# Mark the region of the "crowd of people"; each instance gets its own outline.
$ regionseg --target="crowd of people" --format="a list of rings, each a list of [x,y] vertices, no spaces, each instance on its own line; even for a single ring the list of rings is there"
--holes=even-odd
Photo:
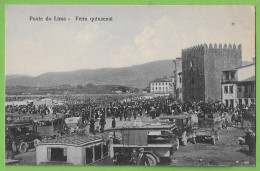
[[[145,116],[150,117],[153,119],[160,116],[161,114],[168,115],[177,115],[185,112],[188,113],[193,113],[202,115],[205,114],[213,114],[218,113],[223,116],[223,113],[233,114],[231,119],[237,127],[240,122],[241,124],[243,119],[249,119],[255,117],[255,105],[251,104],[250,106],[240,105],[236,108],[226,107],[220,102],[213,103],[195,102],[187,102],[183,103],[175,100],[171,96],[163,97],[156,97],[152,98],[141,96],[134,97],[130,98],[121,99],[109,98],[105,96],[95,100],[91,99],[77,100],[77,102],[72,102],[72,100],[65,99],[71,103],[65,103],[62,105],[57,105],[49,106],[43,105],[35,106],[31,104],[19,106],[6,106],[5,110],[7,114],[8,113],[29,114],[33,115],[36,114],[45,115],[49,115],[50,113],[54,115],[58,113],[64,114],[68,114],[75,117],[81,117],[83,123],[92,123],[99,118],[100,120],[100,129],[104,131],[104,126],[106,122],[105,117],[117,118],[121,121],[131,121],[132,119],[136,120],[137,116]],[[95,129],[92,124],[90,131],[91,133]]]
[[[220,102],[211,103],[199,102],[184,102],[177,101],[170,96],[155,97],[135,96],[137,97],[125,98],[117,98],[101,97],[94,99],[89,98],[84,100],[70,99],[66,99],[66,102],[62,105],[55,105],[51,106],[43,105],[35,106],[31,104],[19,106],[6,106],[5,111],[8,113],[16,113],[22,115],[26,114],[35,115],[44,115],[67,114],[73,117],[82,117],[82,124],[89,124],[89,132],[94,134],[97,132],[102,132],[105,130],[106,120],[108,117],[112,118],[112,127],[116,127],[116,120],[127,121],[136,120],[137,117],[149,117],[153,119],[162,115],[176,115],[184,113],[188,113],[200,115],[212,115],[217,114],[225,120],[222,128],[227,128],[228,124],[227,119],[227,115],[232,115],[231,120],[238,128],[239,124],[243,128],[243,121],[251,118],[255,119],[255,105],[251,104],[250,106],[240,105],[236,108],[227,107]],[[100,123],[96,126],[97,119]]]

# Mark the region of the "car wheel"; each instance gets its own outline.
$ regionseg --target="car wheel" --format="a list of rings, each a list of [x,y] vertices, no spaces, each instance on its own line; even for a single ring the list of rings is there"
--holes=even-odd
[[[28,144],[24,142],[21,142],[19,146],[19,151],[20,153],[24,153],[27,152],[28,148]]]
[[[41,141],[39,139],[35,139],[34,142],[34,146],[36,149],[36,145]]]
[[[146,155],[148,159],[149,164],[148,162],[148,165],[147,163],[144,165],[152,166],[156,166],[158,163],[156,158],[151,154],[146,154]]]

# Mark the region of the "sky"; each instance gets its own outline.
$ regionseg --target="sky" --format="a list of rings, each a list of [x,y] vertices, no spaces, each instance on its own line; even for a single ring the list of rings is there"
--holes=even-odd
[[[48,72],[53,72],[70,71],[82,69],[92,69],[112,67],[123,67],[141,64],[154,61],[168,59],[174,59],[181,56],[181,51],[186,48],[200,44],[209,43],[217,44],[222,43],[242,45],[242,60],[251,61],[255,54],[255,10],[254,6],[41,6],[33,5],[35,6],[8,5],[6,9],[6,75],[18,74],[36,76]],[[90,17],[112,17],[112,21],[90,21]],[[53,17],[65,17],[67,21],[45,21],[46,16]],[[44,21],[30,21],[30,17],[43,17]],[[76,21],[76,16],[88,18],[88,21]]]

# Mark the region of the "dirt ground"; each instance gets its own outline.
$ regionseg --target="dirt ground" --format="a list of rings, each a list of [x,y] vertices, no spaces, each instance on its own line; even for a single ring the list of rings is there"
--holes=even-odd
[[[180,166],[231,166],[248,165],[252,166],[255,165],[255,157],[248,154],[248,146],[242,146],[238,144],[237,138],[240,136],[245,134],[244,130],[237,128],[231,127],[226,130],[222,130],[220,136],[220,140],[216,142],[216,145],[212,145],[207,142],[202,142],[195,144],[188,143],[187,146],[181,146],[180,149],[173,154],[172,159],[171,165]]]
[[[251,166],[255,165],[255,157],[248,154],[248,146],[242,146],[238,144],[237,138],[246,134],[243,129],[233,127],[229,127],[228,130],[222,130],[220,134],[220,140],[216,142],[216,145],[212,145],[208,142],[199,142],[196,144],[189,143],[185,146],[180,146],[180,149],[175,152],[172,157],[171,162],[167,164],[175,166],[232,166],[247,165]],[[36,165],[36,158],[35,149],[30,149],[27,153],[16,155],[15,158],[19,160],[18,165]],[[132,123],[128,121],[120,121],[117,118],[117,126]],[[107,119],[106,129],[107,128],[111,127],[112,119]],[[99,124],[97,122],[96,126]]]

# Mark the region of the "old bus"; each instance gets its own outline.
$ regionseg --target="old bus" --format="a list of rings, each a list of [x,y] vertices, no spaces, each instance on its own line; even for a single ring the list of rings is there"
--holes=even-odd
[[[70,135],[65,135],[57,139],[47,140],[40,142],[36,145],[36,159],[37,165],[112,165],[113,163],[110,157],[110,149],[112,141],[110,141],[108,134],[101,134],[94,135],[89,133],[85,133],[81,135],[77,133]]]

